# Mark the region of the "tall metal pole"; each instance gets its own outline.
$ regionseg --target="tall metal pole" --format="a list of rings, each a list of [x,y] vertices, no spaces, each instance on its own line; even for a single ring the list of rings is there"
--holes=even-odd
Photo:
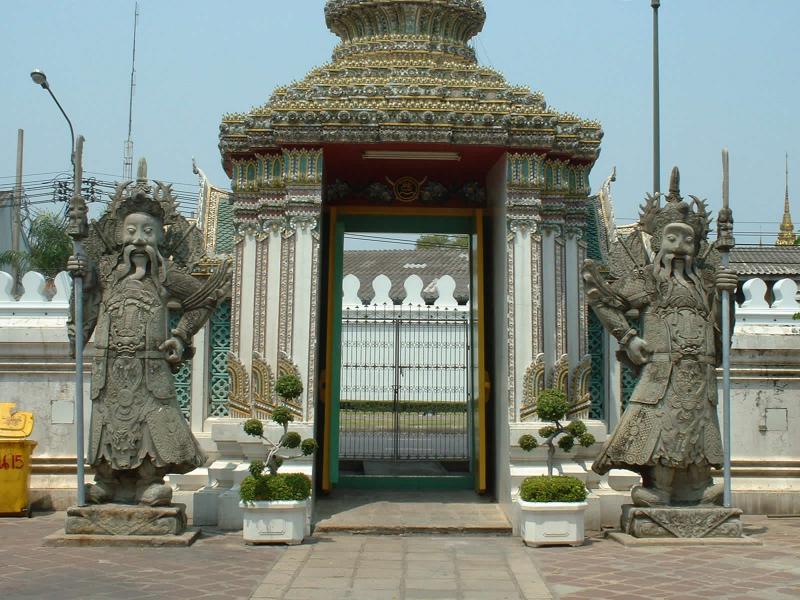
[[[136,38],[137,32],[139,11],[138,2],[135,2],[135,8],[133,34],[132,63],[130,82],[129,105],[128,135],[125,143],[123,165],[123,179],[127,180],[132,179],[133,145],[132,136],[132,112],[135,87],[135,68],[136,46]]]
[[[22,188],[23,170],[23,155],[24,133],[23,129],[18,129],[17,151],[16,162],[16,181],[14,198],[14,202],[12,206],[11,249],[14,251],[20,251],[21,223],[21,210],[23,198]]]
[[[83,404],[83,369],[84,343],[83,310],[83,274],[73,272],[74,313],[73,317],[75,352],[75,408],[76,442],[77,502],[80,507],[85,505],[84,411]],[[69,204],[67,233],[73,241],[73,257],[83,257],[82,241],[88,236],[87,206],[81,195],[82,181],[82,160],[84,137],[79,135],[76,141],[71,121],[51,89],[44,73],[35,69],[31,74],[32,80],[48,92],[68,123],[71,137],[71,161],[73,168],[73,193]]]
[[[657,195],[660,191],[660,101],[659,78],[659,49],[658,10],[660,6],[660,0],[651,0],[651,6],[653,9],[653,193]]]
[[[722,291],[721,296],[721,312],[723,387],[723,430],[722,434],[724,454],[723,470],[724,480],[724,506],[730,509],[732,502],[731,475],[731,416],[730,387],[730,337],[731,305],[728,291]],[[722,267],[727,268],[729,264],[729,251],[736,244],[732,235],[733,229],[733,221],[732,212],[729,206],[729,157],[727,149],[722,150],[723,180],[722,187],[723,207],[718,216],[718,226],[716,246],[720,253]]]

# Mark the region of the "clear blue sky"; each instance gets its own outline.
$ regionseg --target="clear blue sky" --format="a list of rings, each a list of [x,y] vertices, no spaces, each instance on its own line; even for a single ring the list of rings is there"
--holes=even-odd
[[[720,149],[726,145],[731,151],[732,200],[740,242],[757,242],[759,229],[769,241],[782,213],[784,186],[784,151],[789,151],[790,191],[800,225],[800,71],[800,3],[796,0],[663,0],[661,10],[662,96],[662,188],[674,163],[681,167],[683,192],[709,198],[713,207],[720,205]],[[239,0],[230,3],[205,0],[142,0],[137,53],[137,85],[134,103],[134,157],[146,156],[154,178],[193,184],[192,155],[217,185],[227,186],[217,148],[220,115],[265,103],[274,87],[300,78],[311,68],[328,60],[336,39],[324,26],[323,0]],[[616,164],[615,206],[618,218],[632,220],[645,192],[651,187],[651,12],[649,0],[486,0],[487,23],[476,44],[480,61],[502,71],[511,82],[541,90],[552,107],[601,120],[605,133],[601,156],[592,174],[595,190]],[[123,143],[126,139],[133,0],[5,0],[0,28],[3,83],[0,99],[0,176],[14,176],[17,127],[25,130],[25,175],[68,169],[69,145],[66,124],[45,92],[28,79],[31,68],[43,69],[78,131],[86,136],[85,162],[87,171],[121,175]],[[0,189],[14,179],[0,178]]]

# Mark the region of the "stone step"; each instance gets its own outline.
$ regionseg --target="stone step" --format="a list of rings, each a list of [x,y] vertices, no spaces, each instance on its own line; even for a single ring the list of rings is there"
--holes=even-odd
[[[343,492],[337,491],[328,496],[317,497],[313,532],[318,533],[347,533],[393,535],[414,534],[451,534],[512,535],[512,526],[500,505],[469,491],[395,491],[350,490]]]

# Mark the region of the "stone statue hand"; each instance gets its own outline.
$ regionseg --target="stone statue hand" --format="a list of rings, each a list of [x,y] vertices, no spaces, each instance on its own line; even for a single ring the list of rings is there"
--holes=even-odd
[[[632,362],[637,365],[643,365],[650,361],[652,353],[645,340],[638,336],[633,336],[625,347],[626,353]]]
[[[89,259],[83,255],[71,255],[68,260],[66,266],[67,271],[74,277],[87,278],[89,273],[90,266]]]
[[[165,361],[173,367],[177,367],[181,363],[185,348],[183,341],[178,338],[173,336],[159,346],[159,350],[165,352]]]
[[[716,289],[720,292],[724,291],[733,292],[736,290],[738,283],[738,277],[736,272],[730,269],[723,267],[719,267],[716,274],[715,281]]]

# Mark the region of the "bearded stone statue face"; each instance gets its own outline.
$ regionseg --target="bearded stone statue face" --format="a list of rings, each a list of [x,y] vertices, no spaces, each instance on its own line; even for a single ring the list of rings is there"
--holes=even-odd
[[[695,232],[692,227],[684,223],[677,222],[666,225],[663,231],[660,248],[654,260],[653,274],[658,282],[668,284],[665,292],[667,296],[671,295],[675,284],[690,288],[698,301],[703,305],[706,301],[701,291],[703,286],[695,260],[698,248]]]
[[[131,244],[138,247],[143,247],[150,246],[157,249],[163,234],[161,223],[156,217],[145,213],[133,213],[126,216],[123,225],[123,245],[127,245]]]
[[[693,257],[696,253],[697,249],[694,231],[689,225],[682,223],[671,223],[664,228],[661,244],[661,253],[678,257]]]
[[[158,248],[163,239],[163,230],[161,221],[156,217],[146,213],[131,213],[124,218],[122,230],[123,254],[121,263],[118,269],[124,273],[133,271],[130,277],[134,279],[140,279],[145,276],[148,270],[153,273],[157,272],[162,261]]]

